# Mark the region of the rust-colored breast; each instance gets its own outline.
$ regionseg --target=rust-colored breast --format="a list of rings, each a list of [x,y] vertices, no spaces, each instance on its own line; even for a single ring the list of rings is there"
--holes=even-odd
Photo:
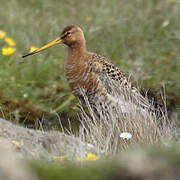
[[[65,67],[65,69],[67,80],[72,91],[77,97],[81,97],[81,93],[80,88],[84,91],[87,96],[95,95],[98,93],[106,97],[109,92],[111,95],[111,90],[114,88],[107,84],[107,78],[108,78],[113,81],[116,81],[121,84],[125,87],[129,89],[133,89],[135,87],[132,87],[130,82],[127,79],[125,75],[120,69],[116,67],[109,61],[105,58],[96,54],[91,53],[87,53],[80,56],[72,56],[68,58]]]
[[[65,66],[65,71],[67,80],[72,91],[76,96],[80,96],[81,94],[80,89],[84,91],[86,94],[87,95],[91,95],[97,93],[98,91],[102,91],[99,89],[104,88],[100,86],[100,83],[97,75],[93,70],[92,64],[90,63],[90,59],[91,59],[90,55],[85,55],[87,56],[80,57],[77,59],[68,59]]]

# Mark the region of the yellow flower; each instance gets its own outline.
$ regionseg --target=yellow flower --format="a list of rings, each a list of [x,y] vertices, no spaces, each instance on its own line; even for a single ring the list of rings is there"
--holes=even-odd
[[[6,39],[5,37],[5,42],[10,46],[15,46],[16,44],[11,38],[7,37]]]
[[[32,52],[36,50],[37,49],[39,49],[37,47],[33,46],[32,45],[29,51],[30,52]]]
[[[87,156],[82,159],[80,157],[76,157],[77,162],[78,161],[82,161],[80,162],[85,161],[95,161],[99,159],[101,157],[99,156],[98,156],[92,153],[89,153]]]
[[[101,157],[94,155],[96,154],[89,153],[87,157],[84,158],[84,160],[89,161],[95,161],[99,159]]]
[[[7,56],[12,54],[17,50],[15,48],[9,47],[7,48],[2,48],[2,54]]]
[[[0,31],[0,39],[3,39],[6,35],[7,34],[3,31]]]

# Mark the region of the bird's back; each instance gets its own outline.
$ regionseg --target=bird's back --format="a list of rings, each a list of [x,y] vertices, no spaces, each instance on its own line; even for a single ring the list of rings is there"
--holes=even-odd
[[[136,88],[131,85],[131,83],[126,76],[124,72],[119,69],[121,68],[116,67],[113,63],[106,58],[97,54],[93,53],[90,53],[90,57],[88,60],[90,64],[93,68],[93,72],[95,73],[98,78],[99,82],[100,80],[107,91],[110,95],[115,87],[113,86],[121,86],[128,90],[137,91]]]
[[[93,53],[90,53],[89,56],[88,62],[92,68],[92,70],[95,75],[97,80],[101,86],[102,90],[107,92],[107,97],[111,100],[109,101],[114,101],[120,103],[121,105],[125,102],[130,101],[136,104],[136,105],[149,108],[151,106],[150,105],[147,99],[143,97],[137,89],[133,86],[132,85],[130,81],[126,76],[124,72],[119,69],[121,68],[116,67],[113,63],[106,58],[97,54]]]

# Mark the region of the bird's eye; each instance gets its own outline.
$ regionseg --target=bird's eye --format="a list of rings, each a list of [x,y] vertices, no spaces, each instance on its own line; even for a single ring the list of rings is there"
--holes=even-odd
[[[68,31],[67,33],[66,31],[66,35],[70,35],[72,33]]]

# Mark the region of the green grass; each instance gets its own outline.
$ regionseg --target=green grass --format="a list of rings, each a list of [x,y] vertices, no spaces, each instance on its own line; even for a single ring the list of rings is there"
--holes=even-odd
[[[89,180],[93,179],[98,180],[104,180],[121,179],[126,180],[145,179],[164,179],[170,177],[167,179],[179,179],[179,172],[178,170],[180,165],[179,150],[179,145],[173,145],[170,147],[153,146],[146,148],[141,148],[137,147],[133,149],[131,149],[126,152],[122,152],[117,155],[113,157],[103,157],[99,160],[95,162],[85,162],[80,164],[80,162],[61,162],[53,163],[39,162],[35,162],[31,163],[31,167],[33,171],[37,174],[38,178],[44,180],[59,179],[64,180],[68,179],[73,180],[81,180],[85,179]]]
[[[22,59],[21,55],[26,54],[31,46],[35,46],[39,47],[56,38],[65,26],[71,24],[79,25],[84,31],[87,42],[88,51],[96,52],[110,58],[114,64],[118,65],[127,75],[133,74],[135,80],[141,88],[149,89],[160,92],[162,87],[165,86],[167,102],[169,106],[175,103],[175,108],[179,107],[180,103],[180,95],[179,97],[180,87],[179,83],[180,75],[180,55],[179,48],[180,26],[179,22],[180,12],[180,3],[175,0],[166,0],[162,1],[154,0],[149,1],[139,0],[114,0],[110,1],[102,0],[98,1],[92,0],[91,3],[87,0],[78,0],[74,1],[70,0],[43,0],[31,0],[27,1],[19,0],[1,0],[0,13],[1,20],[0,23],[0,29],[6,32],[16,43],[16,53],[7,57],[0,55],[1,66],[0,67],[0,96],[14,99],[19,101],[24,99],[37,108],[50,112],[55,109],[59,113],[63,113],[70,117],[74,115],[76,111],[74,109],[76,101],[70,100],[71,92],[66,81],[63,68],[66,55],[66,49],[63,45],[54,47],[40,54],[32,56],[26,59]],[[0,40],[0,48],[5,46],[4,40]]]

